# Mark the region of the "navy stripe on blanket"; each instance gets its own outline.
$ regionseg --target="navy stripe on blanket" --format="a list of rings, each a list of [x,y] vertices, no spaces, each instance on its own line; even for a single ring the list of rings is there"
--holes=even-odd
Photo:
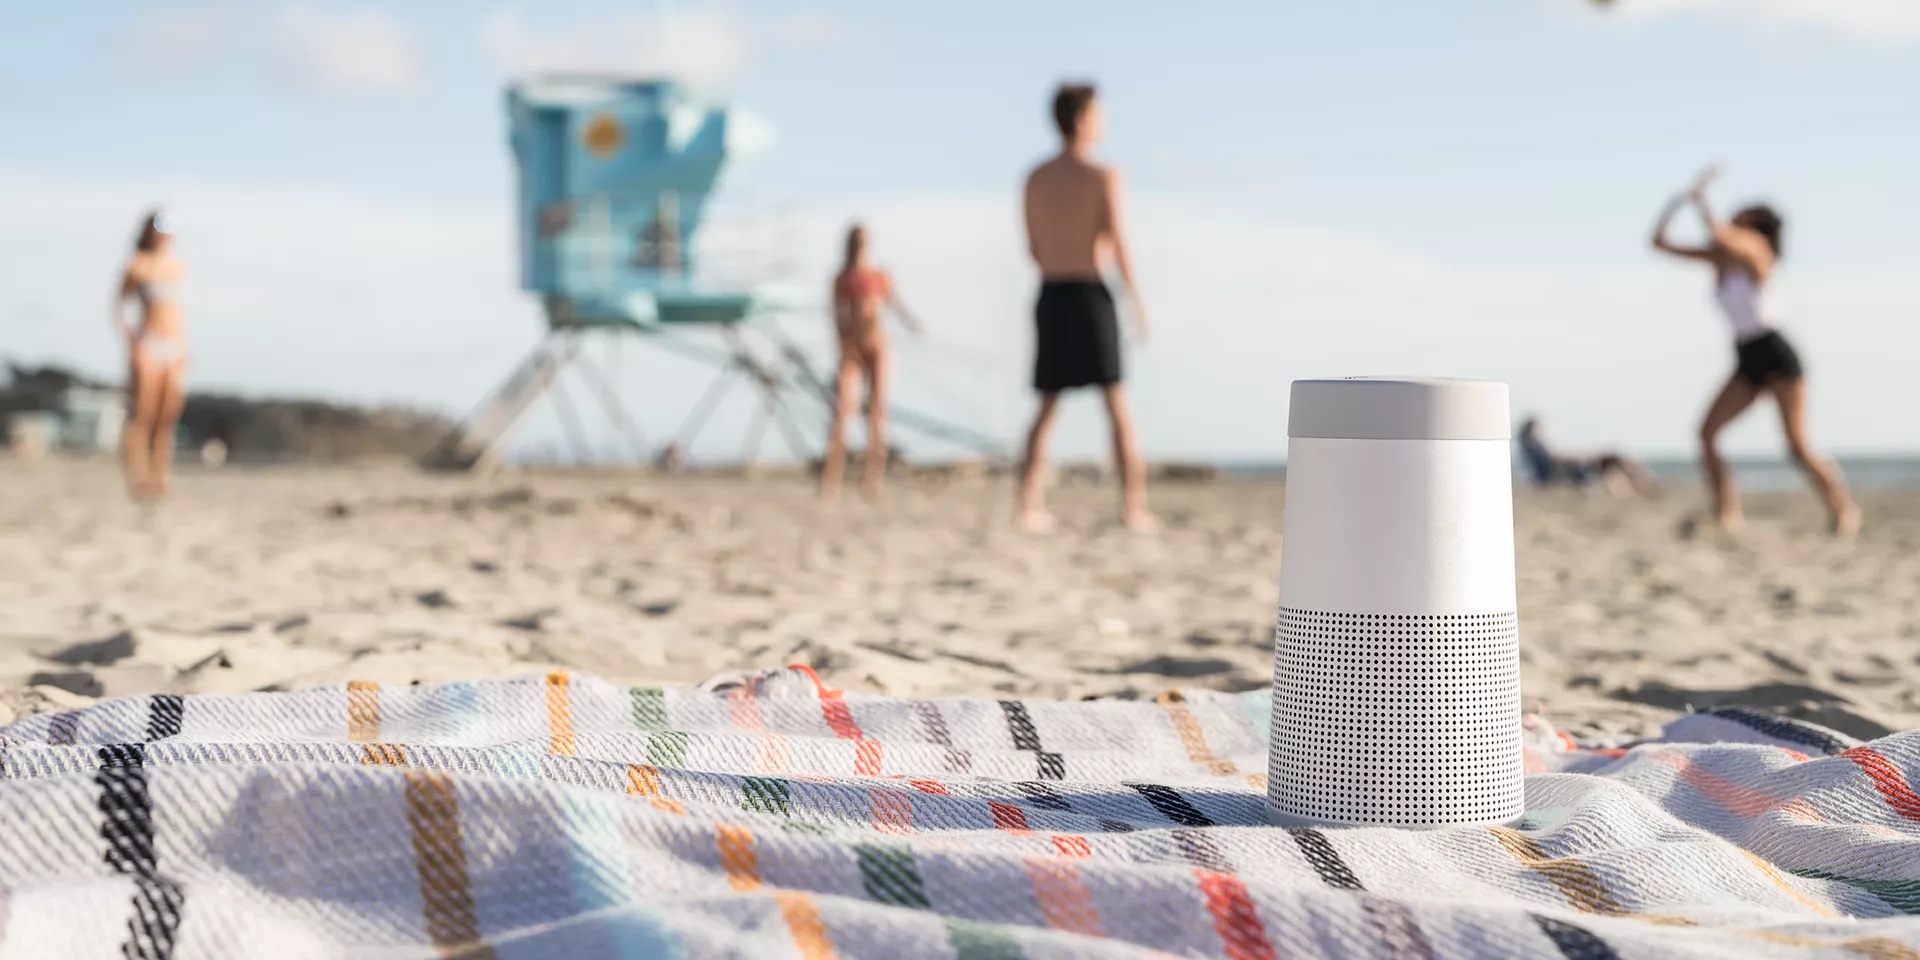
[[[1851,747],[1843,741],[1824,731],[1746,708],[1731,707],[1712,710],[1709,714],[1735,723],[1774,739],[1811,747],[1828,756],[1838,755]]]
[[[105,861],[113,870],[132,879],[136,889],[121,954],[131,960],[168,960],[174,951],[184,903],[183,887],[159,874],[151,800],[148,787],[145,746],[141,744],[114,744],[101,747],[97,753],[101,764],[94,777],[100,790],[98,804],[102,816],[101,835],[106,844]]]
[[[1036,754],[1037,775],[1040,779],[1055,780],[1064,780],[1064,759],[1061,754],[1044,750],[1031,716],[1024,703],[1017,701],[998,701],[1006,717],[1011,738],[1016,749]]]

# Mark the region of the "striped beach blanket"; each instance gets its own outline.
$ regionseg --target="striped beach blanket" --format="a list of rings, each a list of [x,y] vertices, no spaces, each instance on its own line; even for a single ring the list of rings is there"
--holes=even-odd
[[[841,694],[798,667],[704,689],[618,686],[566,673],[511,681],[389,688],[369,683],[243,696],[141,696],[25,718],[0,731],[0,957],[936,958],[1351,957],[1920,957],[1920,801],[1908,784],[1920,756],[1920,734],[1861,745],[1812,727],[1739,711],[1686,716],[1657,741],[1622,750],[1577,750],[1539,727],[1530,738],[1526,819],[1517,827],[1431,831],[1278,829],[1263,820],[1268,695],[1170,694],[1154,702],[924,701]]]

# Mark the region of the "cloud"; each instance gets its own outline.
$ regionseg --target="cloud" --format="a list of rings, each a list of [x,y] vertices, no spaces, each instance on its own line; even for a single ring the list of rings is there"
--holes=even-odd
[[[1884,44],[1920,43],[1920,4],[1910,0],[1612,0],[1612,12],[1635,19],[1658,19],[1687,17],[1738,22],[1773,31],[1812,29],[1847,39]]]
[[[803,50],[821,50],[844,44],[852,39],[855,32],[851,23],[835,14],[816,9],[795,11],[786,15],[776,23],[774,32],[778,42],[787,47]]]
[[[819,10],[797,10],[774,16],[749,18],[721,5],[673,12],[633,11],[563,23],[535,22],[513,9],[498,9],[482,20],[481,41],[500,69],[515,76],[543,73],[604,73],[639,76],[671,75],[695,87],[724,90],[747,75],[764,49],[821,50],[843,43],[852,35],[851,25],[838,16]]]
[[[429,69],[424,49],[412,31],[387,12],[378,9],[325,7],[314,3],[297,3],[276,8],[214,1],[193,7],[150,12],[134,19],[112,39],[111,48],[122,67],[141,80],[179,81],[234,67],[272,77],[290,89],[305,93],[363,96],[412,96],[428,87]]]
[[[141,79],[176,80],[199,73],[233,56],[246,45],[249,33],[259,27],[256,10],[232,3],[208,3],[197,6],[146,12],[132,19],[115,34],[109,46],[122,67]]]
[[[486,17],[481,26],[482,43],[501,69],[515,76],[542,73],[604,73],[645,76],[670,74],[696,87],[726,87],[743,76],[752,60],[754,43],[746,22],[730,10],[707,8],[670,15],[651,12],[629,12],[566,24],[544,25],[532,23],[516,11],[498,10]]]
[[[413,35],[389,13],[371,9],[330,11],[304,3],[284,10],[279,17],[274,53],[277,70],[284,79],[303,89],[354,94],[419,94],[427,88],[428,72],[424,52]]]

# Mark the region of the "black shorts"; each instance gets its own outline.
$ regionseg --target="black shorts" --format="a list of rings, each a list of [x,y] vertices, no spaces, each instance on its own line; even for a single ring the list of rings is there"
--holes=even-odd
[[[1797,352],[1779,331],[1769,331],[1758,337],[1736,345],[1737,357],[1736,377],[1755,387],[1763,387],[1776,380],[1794,380],[1803,377],[1803,368]]]
[[[1121,344],[1114,301],[1104,285],[1096,281],[1046,281],[1042,286],[1035,309],[1037,347],[1032,386],[1041,393],[1053,393],[1080,387],[1117,384],[1122,380]]]

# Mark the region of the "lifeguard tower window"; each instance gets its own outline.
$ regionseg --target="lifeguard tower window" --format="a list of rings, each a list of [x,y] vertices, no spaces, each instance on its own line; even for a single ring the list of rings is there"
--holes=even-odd
[[[673,81],[612,81],[583,78],[558,78],[517,84],[507,92],[514,153],[518,160],[523,287],[541,296],[554,326],[586,326],[735,323],[746,318],[754,307],[752,291],[702,282],[693,246],[716,181],[731,159],[756,144],[758,128],[728,108],[697,104]]]

